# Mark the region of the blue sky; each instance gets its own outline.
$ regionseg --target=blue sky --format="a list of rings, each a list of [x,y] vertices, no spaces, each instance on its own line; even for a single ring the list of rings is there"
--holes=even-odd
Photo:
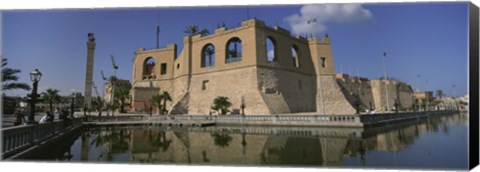
[[[286,5],[276,6],[251,6],[249,10],[250,16],[263,20],[270,26],[277,24],[295,33],[306,34],[304,30],[295,30],[291,27],[298,24],[289,19],[294,15],[299,16],[298,23],[312,17],[318,18],[315,29],[317,37],[322,37],[327,31],[332,42],[334,60],[337,73],[348,73],[374,79],[383,75],[382,58],[383,52],[387,52],[386,66],[388,76],[397,78],[410,84],[415,88],[434,90],[442,89],[447,96],[452,96],[452,85],[456,85],[455,91],[457,96],[467,94],[468,60],[467,54],[468,38],[468,6],[464,1],[454,3],[377,3],[363,4],[349,8],[342,8],[344,4],[327,10],[322,6]],[[177,44],[180,52],[183,47],[183,31],[186,26],[196,24],[213,32],[216,27],[224,21],[228,28],[236,27],[247,18],[247,7],[235,6],[222,7],[150,8],[68,10],[20,10],[2,11],[2,40],[3,56],[9,59],[8,67],[21,69],[20,81],[31,84],[28,73],[37,67],[44,74],[39,85],[40,92],[49,87],[61,90],[62,95],[70,94],[72,89],[84,92],[87,33],[91,32],[95,34],[97,44],[95,54],[94,81],[99,89],[103,84],[100,74],[101,69],[107,75],[113,74],[109,55],[113,54],[119,67],[117,74],[119,78],[132,80],[132,59],[136,48],[153,48],[156,44],[156,26],[160,23],[160,47],[173,43]],[[6,95],[25,96],[26,91],[6,91]],[[417,75],[421,76],[417,83]]]

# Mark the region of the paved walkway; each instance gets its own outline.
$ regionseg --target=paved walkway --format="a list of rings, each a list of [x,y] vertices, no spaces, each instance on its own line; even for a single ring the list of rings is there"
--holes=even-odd
[[[13,114],[3,114],[1,119],[2,121],[1,126],[2,128],[9,127],[13,126],[13,125],[15,121],[15,116],[14,118]],[[36,113],[35,116],[35,120],[38,121],[47,113]],[[25,120],[28,120],[28,114],[24,114],[25,116]],[[55,117],[58,118],[58,116]]]

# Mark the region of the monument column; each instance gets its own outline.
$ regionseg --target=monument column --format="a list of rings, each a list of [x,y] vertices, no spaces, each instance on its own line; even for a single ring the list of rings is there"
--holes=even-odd
[[[96,42],[95,44],[95,39],[93,33],[88,33],[87,50],[87,56],[86,73],[84,99],[84,107],[88,108],[89,110],[91,107],[91,97],[92,93],[93,73],[94,53]]]

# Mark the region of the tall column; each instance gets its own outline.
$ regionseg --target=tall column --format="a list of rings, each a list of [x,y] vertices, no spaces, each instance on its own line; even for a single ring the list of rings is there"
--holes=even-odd
[[[91,98],[92,92],[93,74],[94,56],[95,44],[96,46],[95,39],[93,33],[88,33],[87,50],[87,56],[86,73],[84,99],[84,107],[88,108],[89,110],[91,107]]]

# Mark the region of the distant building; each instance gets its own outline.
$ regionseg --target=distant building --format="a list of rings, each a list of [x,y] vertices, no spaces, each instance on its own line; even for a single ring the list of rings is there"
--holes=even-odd
[[[337,81],[345,95],[349,95],[351,96],[346,96],[353,105],[358,100],[362,109],[375,109],[378,111],[387,111],[387,96],[386,91],[388,91],[388,106],[390,110],[395,110],[395,103],[397,103],[399,109],[404,110],[411,110],[414,102],[413,95],[413,91],[410,85],[399,81],[391,80],[370,80],[367,78],[355,76],[350,76],[347,74],[340,73],[336,75]],[[385,85],[387,85],[387,90],[385,86]]]
[[[109,83],[105,84],[104,90],[103,101],[107,103],[111,102],[112,96],[112,82],[107,82]],[[129,80],[117,79],[114,83],[114,87],[113,89],[123,88],[128,85],[132,85],[131,84]]]
[[[431,104],[434,99],[432,91],[426,91],[422,92],[414,92],[414,100],[417,105],[419,108],[420,109],[425,109],[427,105],[428,106],[430,107]]]

